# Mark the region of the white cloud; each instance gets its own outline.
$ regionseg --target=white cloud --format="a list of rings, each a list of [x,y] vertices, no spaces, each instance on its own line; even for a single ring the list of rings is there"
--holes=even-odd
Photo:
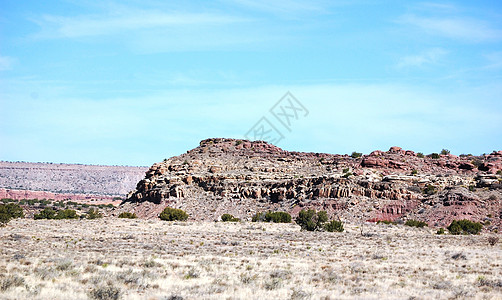
[[[245,19],[222,14],[208,13],[194,13],[166,12],[151,10],[123,9],[119,14],[107,13],[96,15],[86,15],[74,17],[66,17],[50,15],[45,15],[34,21],[41,27],[41,31],[35,36],[39,38],[72,38],[110,35],[124,33],[128,33],[133,30],[139,30],[161,28],[173,28],[185,26],[203,26],[226,25],[249,21]]]
[[[413,15],[404,15],[399,20],[400,23],[412,25],[434,35],[438,35],[450,38],[463,40],[471,42],[494,41],[502,40],[502,30],[494,28],[487,22],[475,19],[456,17],[458,18],[437,18],[430,18]]]
[[[487,69],[501,69],[502,67],[502,52],[491,52],[493,53],[486,54],[485,57],[488,61],[488,64],[484,67]]]
[[[416,55],[406,56],[402,58],[397,65],[398,68],[417,67],[421,67],[428,64],[435,64],[443,57],[449,52],[441,48],[433,48]]]
[[[0,54],[0,71],[3,71],[12,69],[12,65],[14,64],[15,60],[14,58],[6,56],[1,56]]]

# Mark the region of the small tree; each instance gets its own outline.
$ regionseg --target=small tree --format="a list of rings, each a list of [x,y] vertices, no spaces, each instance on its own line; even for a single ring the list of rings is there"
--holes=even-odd
[[[473,222],[469,220],[465,219],[461,220],[453,220],[449,226],[447,228],[451,234],[455,235],[464,234],[479,234],[482,229],[483,225],[481,223],[477,222]]]
[[[433,159],[439,159],[440,157],[441,156],[437,153],[434,153],[430,154],[430,157]]]
[[[301,210],[298,216],[295,220],[297,224],[301,226],[302,230],[313,231],[319,231],[324,229],[323,224],[328,221],[328,217],[326,211],[321,211],[317,212],[314,210],[310,209],[308,210]]]
[[[10,203],[6,204],[0,204],[0,226],[2,226],[8,223],[11,219],[24,217],[23,209],[17,204],[13,203]]]
[[[158,217],[162,220],[169,221],[186,221],[188,218],[188,214],[184,211],[180,209],[176,209],[168,207],[166,207],[161,213]]]
[[[354,151],[353,153],[352,151],[351,157],[354,158],[358,158],[362,156],[362,153],[361,153]]]
[[[443,150],[439,153],[442,155],[449,155],[450,153],[451,152],[447,149],[441,149]]]
[[[34,215],[34,218],[35,220],[40,219],[55,219],[56,213],[56,212],[54,209],[50,208],[45,208],[39,213]]]
[[[67,209],[63,210],[59,210],[56,215],[55,218],[56,219],[78,219],[79,217],[76,212],[75,210],[70,209]]]

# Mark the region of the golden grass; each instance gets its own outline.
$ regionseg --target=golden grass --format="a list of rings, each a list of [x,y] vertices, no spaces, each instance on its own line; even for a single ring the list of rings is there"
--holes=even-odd
[[[105,218],[97,220],[45,220],[17,219],[0,229],[0,299],[113,299],[116,295],[123,299],[229,299],[449,299],[453,298],[502,299],[502,242],[491,247],[487,241],[489,235],[467,236],[436,235],[434,230],[388,225],[364,225],[365,237],[356,225],[346,224],[344,233],[300,232],[299,226],[291,224],[186,222],[172,222]]]

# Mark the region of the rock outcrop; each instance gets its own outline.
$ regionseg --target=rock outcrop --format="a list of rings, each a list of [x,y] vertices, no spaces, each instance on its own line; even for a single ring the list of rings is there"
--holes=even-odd
[[[230,213],[241,218],[248,219],[257,212],[267,210],[283,210],[295,215],[303,208],[313,208],[327,210],[330,215],[354,222],[384,220],[401,220],[412,218],[423,220],[437,226],[443,226],[453,218],[461,216],[479,221],[491,216],[493,229],[500,225],[502,191],[501,187],[502,151],[483,156],[467,156],[441,155],[437,158],[419,155],[412,151],[392,146],[388,152],[376,151],[358,158],[336,154],[289,152],[262,141],[255,141],[215,138],[201,141],[200,146],[181,155],[154,164],[123,204],[124,209],[132,209],[144,217],[155,217],[163,207],[170,206],[186,210],[196,220],[216,220],[224,213]],[[484,198],[492,199],[487,203]]]

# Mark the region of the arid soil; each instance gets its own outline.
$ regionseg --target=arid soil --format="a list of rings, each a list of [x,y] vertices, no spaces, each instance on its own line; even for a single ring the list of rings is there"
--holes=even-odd
[[[49,198],[57,200],[65,199],[76,200],[85,200],[91,198],[107,199],[107,196],[118,196],[123,197],[129,192],[135,188],[137,182],[144,177],[145,171],[149,168],[143,167],[87,165],[73,164],[35,163],[21,162],[12,162],[0,161],[0,188],[4,189],[2,192],[5,198],[22,199],[35,199]]]
[[[108,299],[104,296],[116,296],[121,299],[455,299],[502,299],[502,243],[490,246],[487,239],[495,235],[486,233],[474,236],[436,235],[433,229],[418,229],[399,225],[345,224],[345,231],[340,233],[316,232],[302,232],[297,224],[196,222],[168,222],[157,220],[127,220],[108,217],[97,220],[49,220],[15,219],[0,229],[0,299]]]

